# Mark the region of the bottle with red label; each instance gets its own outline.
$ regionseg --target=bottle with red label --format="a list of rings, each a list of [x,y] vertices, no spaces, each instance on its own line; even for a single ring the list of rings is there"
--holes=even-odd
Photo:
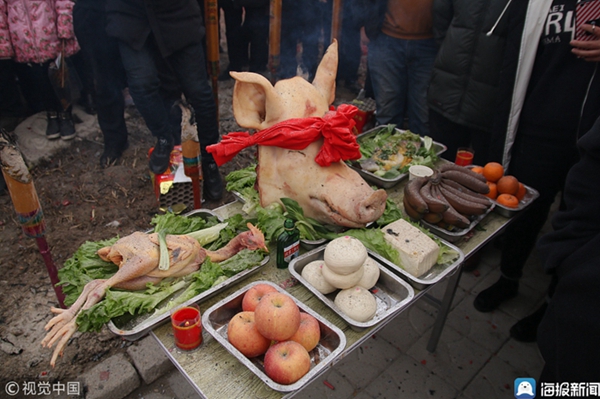
[[[277,240],[277,260],[276,258],[277,268],[283,269],[287,268],[291,260],[299,255],[300,243],[300,235],[299,231],[295,226],[294,220],[286,219],[284,223],[284,232],[280,234]]]

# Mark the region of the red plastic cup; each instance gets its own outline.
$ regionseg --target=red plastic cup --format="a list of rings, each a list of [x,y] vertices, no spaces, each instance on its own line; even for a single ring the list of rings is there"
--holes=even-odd
[[[202,342],[202,331],[200,311],[198,305],[194,304],[189,306],[178,309],[172,312],[171,316],[171,320],[175,344],[179,349],[186,350],[192,350],[198,347]]]
[[[470,165],[473,163],[474,151],[470,148],[464,148],[460,147],[462,148],[458,148],[456,155],[455,164],[461,166],[465,166]]]

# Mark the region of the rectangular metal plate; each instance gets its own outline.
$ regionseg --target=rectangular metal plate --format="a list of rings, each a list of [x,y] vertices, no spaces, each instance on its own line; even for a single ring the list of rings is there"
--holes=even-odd
[[[242,311],[241,305],[243,297],[250,288],[258,284],[267,284],[273,286],[280,292],[286,292],[281,288],[272,282],[264,281],[255,281],[220,301],[204,312],[202,319],[203,326],[210,335],[214,337],[217,341],[241,363],[247,367],[268,386],[277,391],[284,392],[294,391],[301,388],[318,375],[335,359],[339,356],[346,346],[346,337],[341,330],[314,311],[309,307],[287,293],[295,302],[301,310],[315,317],[319,323],[321,334],[320,341],[316,348],[309,352],[311,359],[311,367],[308,373],[293,384],[285,385],[277,383],[265,374],[263,363],[264,356],[248,358],[230,344],[227,338],[227,327],[230,320],[238,313]],[[203,368],[206,365],[198,365]]]

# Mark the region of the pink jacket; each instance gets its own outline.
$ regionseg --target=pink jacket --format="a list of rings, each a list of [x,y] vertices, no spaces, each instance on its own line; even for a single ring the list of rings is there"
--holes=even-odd
[[[72,11],[74,2],[70,0],[0,0],[0,59],[12,58],[18,62],[25,63],[29,62],[40,63],[56,58],[64,47],[66,57],[78,52],[79,47],[73,31]]]

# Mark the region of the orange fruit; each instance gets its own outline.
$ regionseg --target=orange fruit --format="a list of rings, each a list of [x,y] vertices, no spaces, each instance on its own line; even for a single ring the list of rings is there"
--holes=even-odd
[[[484,195],[492,199],[496,199],[497,195],[498,197],[498,192],[496,183],[495,183],[488,181],[487,184],[490,189],[489,193]]]
[[[507,207],[514,208],[518,207],[519,203],[519,201],[517,197],[513,195],[509,194],[501,194],[495,199],[498,203]]]
[[[483,167],[481,166],[475,166],[471,168],[471,172],[472,171],[479,174],[483,175]]]
[[[516,195],[519,189],[519,182],[514,176],[506,175],[500,178],[497,182],[498,193],[503,194],[507,194]]]
[[[502,165],[496,162],[488,162],[483,168],[483,175],[488,181],[496,183],[504,174],[504,169]]]
[[[519,181],[519,188],[516,195],[520,202],[522,200],[527,192],[527,190],[523,183],[520,183]]]

